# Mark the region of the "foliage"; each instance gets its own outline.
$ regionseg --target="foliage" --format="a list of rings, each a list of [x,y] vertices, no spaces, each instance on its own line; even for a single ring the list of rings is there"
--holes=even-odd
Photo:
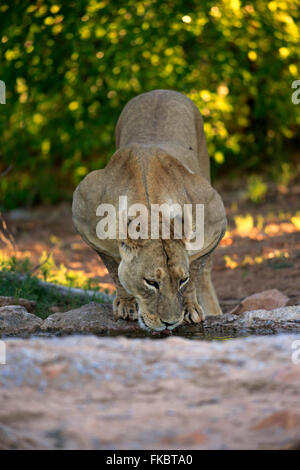
[[[261,203],[261,202],[264,198],[266,194],[268,189],[267,185],[260,176],[256,175],[252,175],[248,180],[248,195],[250,200],[255,203]]]
[[[236,227],[237,230],[241,237],[242,236],[247,236],[254,226],[254,220],[252,215],[250,214],[244,215],[246,216],[240,215],[234,216],[234,220]]]
[[[298,211],[291,219],[291,221],[300,232],[300,211]]]
[[[34,276],[28,274],[25,279],[19,279],[17,274],[11,271],[7,271],[5,272],[0,272],[0,295],[11,296],[16,299],[23,298],[36,301],[37,302],[35,314],[42,318],[47,318],[48,315],[52,314],[51,307],[55,306],[59,307],[60,311],[65,311],[77,308],[92,301],[88,296],[86,298],[72,294],[62,295],[56,290],[43,287],[38,283],[38,279]]]
[[[114,150],[114,127],[122,107],[136,94],[158,88],[175,89],[188,95],[196,102],[205,119],[205,130],[214,173],[218,176],[234,169],[236,175],[255,170],[270,168],[280,171],[281,164],[290,157],[286,150],[288,141],[295,142],[300,124],[300,107],[291,103],[292,82],[300,78],[299,63],[300,44],[299,39],[300,0],[270,1],[221,0],[187,1],[130,0],[126,2],[103,0],[47,0],[18,0],[10,2],[4,0],[0,7],[1,42],[0,63],[1,77],[7,86],[6,105],[1,105],[0,126],[0,172],[12,163],[14,169],[0,181],[1,198],[6,208],[35,201],[54,202],[62,197],[70,197],[73,187],[90,171],[104,166]]]
[[[57,266],[52,256],[43,251],[39,261],[39,265],[34,267],[27,256],[23,258],[14,256],[8,256],[0,252],[0,271],[6,271],[24,274],[30,274],[34,273],[35,276],[41,280],[68,287],[74,287],[76,288],[93,290],[96,292],[102,291],[108,293],[107,289],[103,290],[97,282],[85,275],[84,271],[76,271],[68,269],[62,264]]]

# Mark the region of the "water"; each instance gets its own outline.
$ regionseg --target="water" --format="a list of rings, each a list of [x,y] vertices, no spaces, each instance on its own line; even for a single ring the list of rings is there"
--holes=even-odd
[[[133,339],[138,338],[147,338],[153,340],[163,340],[167,338],[174,337],[181,337],[187,339],[194,340],[198,340],[212,341],[216,340],[220,341],[224,341],[235,338],[249,336],[249,332],[248,334],[225,335],[227,334],[215,334],[212,332],[201,331],[177,332],[176,331],[169,335],[160,334],[158,335],[152,335],[148,333],[141,330],[140,332],[129,332],[131,331],[123,332],[114,332],[107,334],[95,334],[95,336],[100,337],[125,337]]]
[[[271,328],[269,329],[264,328],[263,330],[240,330],[236,331],[227,329],[223,331],[219,328],[194,328],[188,327],[185,329],[180,329],[177,331],[172,332],[168,335],[162,334],[152,335],[142,329],[133,331],[115,330],[104,333],[82,333],[78,332],[68,333],[55,333],[43,332],[32,334],[27,334],[8,336],[9,338],[16,337],[25,339],[34,338],[43,338],[64,337],[76,335],[85,336],[93,335],[99,337],[106,337],[110,338],[117,337],[124,337],[133,339],[138,338],[145,338],[153,340],[163,340],[172,337],[179,337],[195,341],[226,341],[231,339],[252,336],[266,336],[278,334],[278,332]],[[291,333],[294,331],[288,330],[290,331],[282,331],[280,332]],[[299,330],[295,331],[295,332],[299,333]]]

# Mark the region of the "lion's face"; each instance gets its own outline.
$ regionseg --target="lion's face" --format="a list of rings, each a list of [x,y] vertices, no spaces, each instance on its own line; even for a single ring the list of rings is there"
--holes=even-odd
[[[168,240],[147,240],[141,245],[127,244],[125,241],[120,244],[121,261],[118,272],[120,281],[124,288],[136,298],[139,308],[139,322],[141,327],[152,330],[161,331],[167,328],[172,329],[178,326],[183,321],[183,291],[189,280],[189,264],[188,257],[183,243],[179,240],[174,241]]]

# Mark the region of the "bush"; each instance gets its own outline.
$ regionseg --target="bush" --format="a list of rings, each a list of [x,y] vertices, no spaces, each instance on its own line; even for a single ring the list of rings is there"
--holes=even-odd
[[[1,105],[0,126],[0,171],[13,163],[13,171],[0,180],[0,188],[4,206],[8,208],[33,202],[55,202],[63,197],[70,197],[73,188],[90,171],[104,166],[115,149],[114,128],[121,109],[136,94],[158,88],[175,89],[188,95],[195,101],[204,117],[209,150],[213,160],[213,173],[217,175],[234,170],[236,175],[243,171],[262,170],[271,166],[274,171],[290,158],[286,151],[287,141],[295,142],[300,122],[299,106],[292,104],[292,82],[300,77],[299,64],[299,0],[273,1],[258,0],[254,2],[236,0],[210,1],[191,1],[175,0],[171,2],[130,0],[126,2],[103,0],[37,1],[18,0],[0,5],[1,41],[0,63],[1,77],[7,88],[6,105]]]

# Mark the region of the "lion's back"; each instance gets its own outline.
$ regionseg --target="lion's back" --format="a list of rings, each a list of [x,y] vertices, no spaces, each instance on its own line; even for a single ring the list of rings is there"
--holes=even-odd
[[[198,113],[201,119],[200,113],[194,103],[186,96],[176,91],[170,90],[153,90],[153,91],[141,94],[129,101],[122,111],[117,124],[116,131],[117,148],[126,146],[132,143],[157,144],[168,142],[169,143],[173,142],[183,146],[190,145],[195,147],[197,142],[197,138],[195,122],[195,115]]]

